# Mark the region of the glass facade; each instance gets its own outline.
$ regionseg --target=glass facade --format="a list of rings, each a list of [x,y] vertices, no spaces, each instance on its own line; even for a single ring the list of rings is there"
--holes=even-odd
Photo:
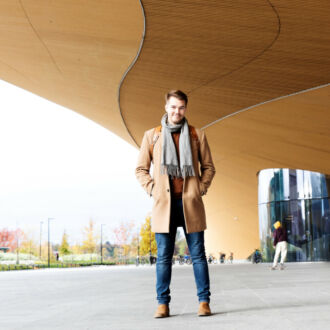
[[[273,239],[274,223],[279,220],[287,231],[288,237],[288,250],[287,261],[330,261],[330,210],[329,203],[330,177],[319,173],[301,170],[281,169],[266,169],[259,172],[259,181],[258,192],[259,200],[258,204],[259,208],[259,230],[261,245],[261,250],[265,260],[271,262],[274,256]]]

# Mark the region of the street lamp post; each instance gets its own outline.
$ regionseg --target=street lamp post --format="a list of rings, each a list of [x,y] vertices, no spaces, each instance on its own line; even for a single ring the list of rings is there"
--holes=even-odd
[[[42,242],[42,226],[43,222],[41,220],[40,225],[40,246],[39,253],[39,257],[41,260],[42,248],[41,249]]]
[[[48,218],[48,268],[50,268],[50,220],[52,220],[55,218]]]
[[[101,224],[101,241],[100,248],[101,260],[101,264],[103,264],[103,226],[105,226],[105,224]]]

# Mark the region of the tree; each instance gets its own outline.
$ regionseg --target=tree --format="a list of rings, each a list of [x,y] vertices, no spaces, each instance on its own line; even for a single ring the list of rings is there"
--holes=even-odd
[[[17,236],[16,231],[12,230],[8,230],[7,228],[4,228],[0,230],[0,247],[1,247],[7,250],[7,252],[14,252],[17,247]]]
[[[82,248],[85,253],[95,253],[96,249],[97,240],[97,236],[95,233],[94,225],[95,225],[93,220],[92,219],[89,221],[89,225],[84,228],[83,233],[85,237],[85,240],[83,241]]]
[[[185,255],[189,254],[189,251],[186,240],[183,236],[183,238],[181,238],[175,243],[176,251],[175,255]]]
[[[22,229],[19,228],[14,231],[15,252],[19,251],[20,252],[26,252],[25,248],[26,248],[25,244],[24,243],[26,240],[26,235]]]
[[[153,255],[157,254],[157,247],[155,237],[155,233],[151,233],[151,217],[149,214],[146,218],[144,223],[141,228],[140,235],[141,240],[140,241],[140,254],[142,255],[146,255],[150,253],[150,247],[151,249],[151,254]]]
[[[139,246],[140,236],[139,234],[141,233],[137,232],[132,236],[130,247],[131,245],[131,249],[130,251],[133,256],[135,256],[139,254],[139,250],[138,252]]]
[[[22,231],[21,232],[19,235],[19,252],[37,256],[39,253],[39,246],[37,242],[33,236],[33,234],[32,232],[28,232],[26,233]]]
[[[78,243],[77,243],[73,245],[72,244],[71,249],[73,254],[81,254],[83,253],[82,246]]]
[[[115,235],[115,243],[121,247],[121,251],[124,256],[126,256],[130,253],[131,247],[129,243],[131,242],[132,238],[132,234],[134,226],[134,224],[131,220],[131,222],[121,222],[121,224],[113,230]]]
[[[123,245],[124,245],[128,244],[132,237],[132,231],[134,227],[134,223],[132,222],[121,222],[120,225],[113,230],[114,231],[116,244]]]
[[[64,232],[62,237],[62,241],[60,246],[59,249],[60,254],[61,254],[65,255],[70,254],[70,249],[68,241],[68,236],[64,230]]]

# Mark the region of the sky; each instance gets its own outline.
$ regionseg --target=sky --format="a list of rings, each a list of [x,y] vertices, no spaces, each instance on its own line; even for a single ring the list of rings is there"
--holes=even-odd
[[[152,201],[140,186],[135,177],[134,173],[138,150],[100,125],[68,109],[0,80],[0,230],[4,228],[13,229],[20,228],[39,241],[40,227],[43,239],[46,240],[48,218],[53,218],[50,222],[50,234],[52,243],[60,243],[64,230],[68,234],[70,244],[79,242],[83,239],[82,231],[91,219],[95,222],[97,232],[103,225],[103,235],[107,240],[113,241],[113,229],[122,222],[132,221],[139,226],[151,210]]]

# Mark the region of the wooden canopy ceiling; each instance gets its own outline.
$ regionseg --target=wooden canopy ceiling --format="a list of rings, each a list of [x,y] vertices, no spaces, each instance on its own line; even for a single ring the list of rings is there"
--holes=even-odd
[[[120,90],[120,105],[125,123],[135,141],[139,144],[144,130],[157,124],[164,109],[164,94],[170,89],[178,88],[189,93],[189,109],[188,118],[193,125],[203,127],[227,115],[275,98],[329,83],[330,71],[330,2],[325,0],[318,1],[288,1],[284,0],[270,1],[259,0],[217,1],[159,1],[143,0],[146,18],[146,35],[141,53],[136,63],[127,76]]]
[[[105,0],[96,1],[88,0],[81,1],[73,0],[0,0],[0,78],[75,111],[91,119],[108,128],[128,141],[131,141],[119,111],[118,100],[118,90],[122,79],[126,71],[137,55],[143,34],[144,28],[144,18],[141,6],[138,1],[126,0],[109,1]]]

